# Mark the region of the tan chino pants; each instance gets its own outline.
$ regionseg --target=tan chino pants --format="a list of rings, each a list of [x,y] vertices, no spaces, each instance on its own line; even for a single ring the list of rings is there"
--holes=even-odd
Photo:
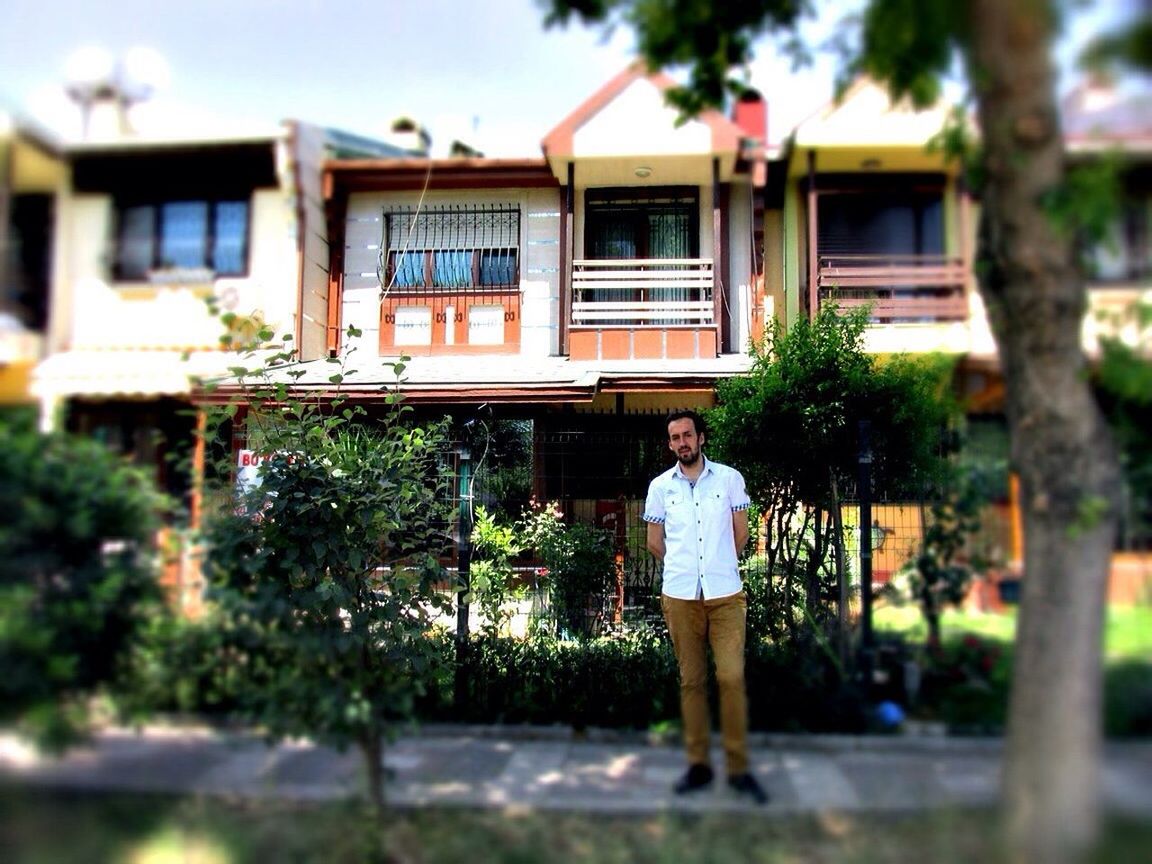
[[[679,667],[681,711],[685,745],[689,764],[710,764],[710,719],[707,683],[708,666],[707,649],[711,646],[716,672],[720,705],[720,724],[728,776],[747,772],[747,736],[748,716],[744,672],[746,597],[743,591],[736,594],[711,600],[684,600],[662,595],[662,607]]]

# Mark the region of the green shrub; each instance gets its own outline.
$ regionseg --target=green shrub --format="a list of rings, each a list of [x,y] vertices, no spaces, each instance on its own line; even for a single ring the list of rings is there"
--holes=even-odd
[[[145,716],[153,712],[168,712],[196,715],[206,720],[223,719],[237,712],[240,706],[242,659],[226,622],[218,614],[211,613],[197,620],[168,616],[158,618],[150,623],[133,649],[126,691],[119,699],[121,707],[131,716]]]
[[[1152,736],[1152,662],[1137,660],[1126,660],[1110,666],[1106,671],[1105,686],[1105,730],[1107,735],[1117,737]]]
[[[542,633],[526,639],[479,634],[472,637],[466,657],[467,702],[460,706],[453,705],[452,682],[445,675],[421,702],[418,712],[423,720],[640,729],[665,726],[679,721],[679,682],[675,659],[667,636],[658,629],[641,625],[617,636],[567,642]],[[752,728],[760,730],[857,733],[865,727],[865,706],[857,689],[843,678],[835,663],[815,640],[775,645],[763,641],[749,642],[746,673]],[[446,654],[453,648],[446,636],[441,647]],[[711,699],[715,715],[718,697],[713,685]]]
[[[597,634],[602,624],[606,598],[615,585],[616,573],[614,540],[611,532],[580,523],[566,523],[562,521],[563,515],[555,501],[542,506],[534,504],[532,509],[526,512],[519,526],[524,536],[523,546],[535,549],[544,564],[543,581],[550,590],[551,604],[559,635],[580,639],[587,639]]]
[[[483,633],[472,637],[466,657],[467,702],[458,708],[451,703],[451,684],[445,680],[422,706],[427,719],[467,722],[546,725],[561,724],[577,727],[644,728],[677,716],[679,708],[675,663],[669,644],[648,628],[638,628],[623,636],[568,642],[543,633],[522,639]]]
[[[40,435],[24,416],[14,415],[0,423],[0,570],[0,720],[23,722],[45,745],[64,746],[84,730],[89,698],[119,681],[125,659],[145,622],[163,613],[157,578],[155,536],[169,503],[157,490],[152,477],[94,440],[63,434]]]

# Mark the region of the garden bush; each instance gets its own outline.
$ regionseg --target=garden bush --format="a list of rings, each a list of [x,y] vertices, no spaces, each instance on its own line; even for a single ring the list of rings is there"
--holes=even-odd
[[[39,434],[28,415],[6,414],[0,419],[0,574],[0,721],[20,723],[43,744],[63,748],[86,732],[91,699],[119,688],[127,657],[146,622],[166,613],[156,575],[156,535],[172,503],[158,490],[152,477],[97,441],[64,433]]]
[[[466,701],[458,706],[454,701],[451,677],[443,676],[418,705],[417,714],[422,721],[551,725],[629,729],[652,729],[679,722],[679,684],[675,660],[667,636],[657,628],[638,626],[618,635],[583,641],[564,641],[542,633],[522,639],[484,633],[472,636],[466,658]],[[793,643],[749,642],[746,669],[751,725],[754,730],[851,733],[864,730],[866,710],[857,686],[844,680],[834,661],[815,640]],[[445,635],[441,647],[447,654],[453,650],[451,640]],[[713,681],[711,699],[715,716],[718,696]]]
[[[1106,734],[1112,737],[1152,737],[1152,661],[1131,659],[1114,664],[1106,670],[1104,702],[1105,712],[1104,722]]]
[[[542,632],[526,638],[473,633],[466,662],[466,703],[456,705],[453,692],[454,640],[443,630],[433,636],[443,661],[413,710],[416,721],[645,729],[675,724],[679,721],[678,680],[670,645],[659,628],[639,627],[621,635],[584,641],[563,641]],[[868,700],[857,683],[843,677],[833,657],[813,638],[803,637],[791,643],[749,639],[745,662],[751,729],[772,732],[856,734],[867,730]],[[136,650],[134,680],[148,709],[198,715],[208,721],[223,721],[235,709],[240,677],[226,634],[211,619],[195,622],[167,622],[151,628]],[[914,704],[905,706],[913,718],[940,721],[954,734],[1001,734],[1006,715],[1011,669],[1011,644],[1004,640],[949,633],[934,654],[921,657],[923,681]],[[1152,664],[1134,659],[1111,664],[1105,671],[1105,731],[1112,738],[1152,735]],[[875,687],[870,695],[873,703],[881,696]]]
[[[126,686],[119,698],[120,707],[130,716],[142,718],[154,713],[192,715],[209,722],[223,722],[240,710],[242,683],[242,659],[230,630],[218,614],[211,612],[200,618],[192,619],[165,615],[149,623],[134,646],[130,660]]]
[[[639,628],[621,636],[569,642],[540,632],[525,639],[482,633],[471,637],[464,675],[467,685],[464,705],[454,705],[451,696],[451,683],[442,679],[421,704],[421,719],[458,722],[588,726],[620,728],[645,728],[678,716],[679,707],[675,664],[669,644],[648,628]],[[446,638],[443,650],[452,650]]]

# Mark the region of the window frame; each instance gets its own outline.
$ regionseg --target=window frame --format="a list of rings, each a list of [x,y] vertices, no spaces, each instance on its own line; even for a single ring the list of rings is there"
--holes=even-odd
[[[451,250],[435,249],[417,250],[406,252],[402,250],[389,250],[385,275],[387,285],[394,290],[442,293],[465,289],[472,291],[503,291],[519,287],[519,250],[510,248],[489,249],[481,248]],[[467,271],[471,276],[466,283],[452,283],[438,284],[437,255],[461,253],[469,256]],[[496,253],[511,257],[511,268],[502,268],[511,273],[508,281],[484,281],[484,253]],[[401,255],[420,256],[423,260],[419,263],[420,283],[397,280],[397,258]]]
[[[152,281],[153,274],[160,272],[199,271],[211,272],[211,278],[246,278],[250,273],[253,209],[251,198],[225,195],[210,197],[197,197],[192,195],[142,198],[123,198],[115,200],[115,228],[113,236],[112,273],[114,281],[135,283]],[[180,204],[206,205],[204,233],[199,239],[202,261],[195,265],[166,264],[164,260],[165,232],[165,208]],[[244,205],[243,229],[238,256],[240,265],[237,269],[220,269],[219,255],[221,246],[221,209],[229,205]],[[146,210],[149,224],[148,250],[149,264],[140,272],[125,266],[126,224],[128,213],[134,210]]]
[[[483,203],[460,205],[434,205],[414,214],[407,209],[384,207],[383,216],[379,277],[385,290],[431,296],[464,293],[505,293],[519,288],[520,276],[523,211],[518,204]],[[490,218],[496,226],[489,234],[479,222]],[[486,272],[508,278],[486,281]],[[509,221],[506,227],[499,227],[499,220],[507,215]],[[485,262],[498,258],[507,259],[505,264]],[[402,220],[410,220],[412,227],[405,230]],[[409,255],[415,260],[410,265],[404,261]],[[476,224],[464,224],[468,218],[476,220]],[[426,220],[416,228],[416,219]],[[504,242],[493,242],[493,235]],[[454,219],[458,224],[448,225]]]
[[[655,245],[650,217],[655,213],[677,213],[687,219],[687,226],[682,235],[687,242],[687,254],[671,256],[685,258],[698,258],[700,254],[700,189],[695,185],[659,187],[596,187],[585,190],[583,244],[586,258],[601,260],[623,259],[646,260],[660,260],[652,254]],[[607,242],[611,239],[604,229],[604,221],[615,215],[620,224],[630,224],[636,242],[632,255],[593,255],[593,247],[598,242]]]

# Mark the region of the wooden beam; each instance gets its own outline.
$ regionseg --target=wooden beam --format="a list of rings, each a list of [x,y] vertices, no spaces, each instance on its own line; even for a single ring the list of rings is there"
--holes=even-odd
[[[717,324],[718,348],[722,353],[723,347],[722,335],[723,331],[724,294],[727,290],[724,239],[722,206],[723,196],[721,191],[719,159],[714,157],[712,167],[713,234],[714,286],[713,292],[714,320]]]
[[[817,312],[819,299],[818,286],[818,201],[816,190],[816,155],[814,150],[809,150],[807,156],[807,229],[808,314],[809,320],[814,320]]]

